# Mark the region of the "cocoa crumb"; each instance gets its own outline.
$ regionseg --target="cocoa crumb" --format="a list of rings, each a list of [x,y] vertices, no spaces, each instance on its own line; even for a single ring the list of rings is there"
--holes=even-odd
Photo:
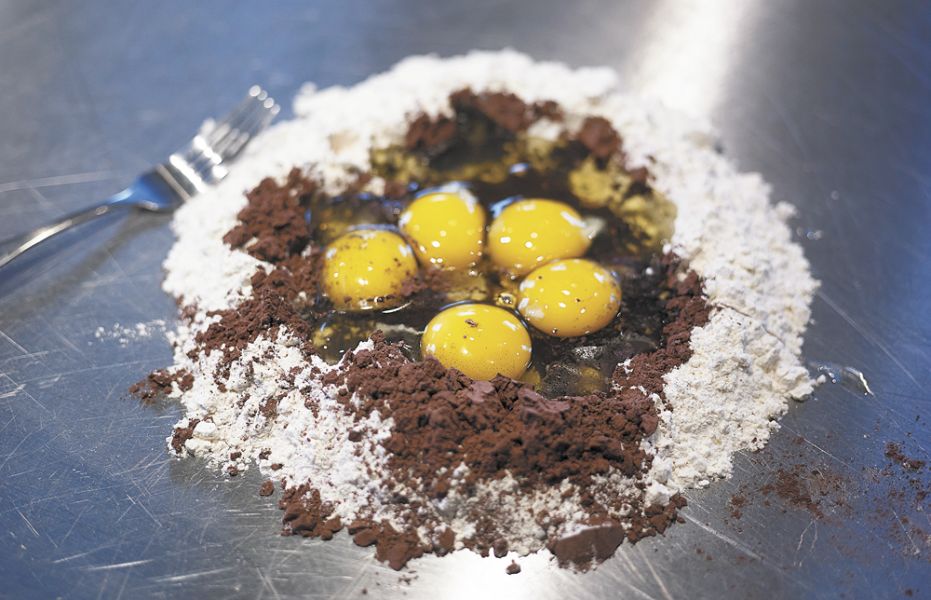
[[[130,386],[128,391],[131,395],[136,397],[145,403],[153,402],[157,399],[165,396],[172,392],[175,383],[182,392],[191,390],[193,383],[193,375],[185,370],[180,370],[173,373],[166,369],[159,369],[149,374],[142,380]]]
[[[441,153],[449,144],[457,132],[456,123],[452,118],[441,116],[433,120],[425,114],[421,114],[411,122],[405,136],[405,148],[410,151],[420,151],[430,155]]]
[[[903,467],[903,468],[914,471],[919,471],[923,469],[925,465],[925,461],[908,457],[903,452],[900,445],[894,442],[890,442],[886,445],[885,452],[885,456]]]
[[[515,94],[507,92],[485,92],[477,94],[468,88],[453,93],[450,97],[450,102],[455,110],[462,112],[478,112],[503,130],[513,134],[527,129],[533,120],[533,115],[526,104]]]
[[[333,535],[343,528],[338,516],[332,516],[333,510],[332,506],[321,501],[319,491],[304,484],[295,488],[286,488],[279,502],[279,506],[284,512],[283,522],[284,524],[283,535],[300,535],[304,537],[318,537],[324,540],[332,539]]]
[[[577,138],[594,157],[605,160],[621,150],[621,138],[608,120],[602,117],[587,117],[583,123]]]
[[[562,122],[565,118],[565,114],[559,104],[551,100],[537,101],[530,108],[534,121],[542,119],[547,119],[556,122]]]
[[[747,505],[748,501],[746,497],[742,495],[736,494],[731,496],[729,503],[731,507],[731,516],[736,519],[740,519],[742,516],[742,509]]]
[[[184,447],[185,442],[193,437],[193,432],[195,428],[200,421],[199,419],[190,419],[186,427],[175,428],[172,435],[170,446],[175,453],[180,454]]]

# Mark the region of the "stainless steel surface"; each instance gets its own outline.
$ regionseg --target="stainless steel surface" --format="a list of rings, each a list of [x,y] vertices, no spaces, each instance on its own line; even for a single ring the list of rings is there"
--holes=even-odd
[[[769,482],[777,468],[795,460],[848,472],[857,480],[886,465],[883,443],[898,440],[911,455],[927,459],[931,340],[931,235],[931,11],[925,2],[759,1],[688,2],[534,1],[346,0],[308,3],[275,3],[273,10],[248,3],[1,2],[0,14],[0,239],[108,193],[170,150],[172,142],[230,103],[240,87],[260,80],[279,98],[290,98],[306,79],[323,86],[353,83],[409,54],[513,46],[542,59],[614,66],[628,86],[712,117],[721,132],[726,151],[743,169],[761,171],[773,185],[774,197],[797,205],[799,238],[823,286],[816,300],[805,356],[863,370],[876,397],[825,384],[812,401],[792,407],[767,451],[737,458],[735,478],[689,495],[686,521],[661,537],[621,548],[617,556],[590,574],[572,574],[539,561],[525,561],[522,575],[505,576],[506,561],[463,555],[418,561],[409,585],[343,538],[326,543],[278,537],[278,509],[255,493],[260,480],[254,472],[229,482],[208,473],[195,461],[173,461],[165,453],[164,439],[178,414],[176,406],[144,407],[125,396],[127,386],[171,358],[160,335],[127,344],[95,334],[96,328],[174,318],[174,302],[160,291],[160,261],[172,242],[167,217],[130,215],[116,227],[86,229],[0,278],[0,594],[12,597],[127,598],[162,597],[358,597],[366,587],[371,597],[595,598],[900,597],[909,588],[919,597],[931,594],[926,540],[905,540],[893,524],[868,516],[889,492],[885,487],[849,498],[852,515],[832,510],[825,520],[778,502],[753,503],[738,522],[728,516],[727,500],[740,486]],[[928,531],[927,512],[911,516]]]
[[[28,251],[62,233],[120,210],[135,208],[151,212],[167,212],[228,174],[228,162],[235,158],[254,136],[266,128],[279,110],[278,105],[258,86],[252,86],[244,100],[224,118],[211,124],[207,130],[196,134],[188,145],[171,154],[167,161],[148,171],[136,179],[126,188],[98,204],[76,211],[6,242],[0,245],[0,269]]]

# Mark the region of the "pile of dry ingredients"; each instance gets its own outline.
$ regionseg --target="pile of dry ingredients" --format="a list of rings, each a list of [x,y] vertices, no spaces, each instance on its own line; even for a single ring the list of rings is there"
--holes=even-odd
[[[296,116],[256,138],[222,184],[180,208],[173,223],[178,239],[167,260],[165,288],[182,306],[181,324],[174,334],[175,362],[135,388],[148,398],[165,391],[183,404],[186,414],[168,439],[172,453],[199,456],[231,476],[256,465],[268,479],[259,493],[270,495],[280,488],[285,532],[328,539],[345,528],[359,546],[374,545],[376,556],[396,568],[428,552],[440,555],[462,548],[499,555],[550,550],[561,563],[585,567],[612,554],[620,543],[664,531],[684,503],[678,492],[729,475],[734,452],[764,446],[789,400],[808,396],[813,384],[799,357],[815,283],[785,221],[793,214],[790,205],[770,203],[768,186],[756,174],[741,174],[715,150],[708,126],[641,99],[618,94],[613,72],[543,63],[511,52],[477,52],[455,58],[414,57],[351,88],[303,89],[295,103]],[[434,156],[455,140],[458,121],[467,112],[502,134],[567,141],[593,161],[617,161],[648,198],[652,188],[675,204],[674,234],[648,265],[625,280],[625,306],[635,299],[657,324],[657,344],[619,360],[608,390],[570,397],[547,397],[513,380],[474,381],[433,361],[411,361],[404,349],[375,334],[336,364],[323,360],[312,343],[319,311],[316,276],[320,254],[308,231],[305,198],[370,193],[388,198],[404,196],[405,187],[378,174],[374,149],[399,148]]]

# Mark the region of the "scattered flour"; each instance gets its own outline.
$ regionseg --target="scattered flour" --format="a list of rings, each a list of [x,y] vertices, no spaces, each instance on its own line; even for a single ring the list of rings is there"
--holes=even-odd
[[[165,335],[167,331],[167,324],[165,320],[158,319],[145,322],[141,322],[130,325],[123,325],[119,323],[114,323],[111,327],[107,328],[101,326],[97,327],[94,333],[95,340],[116,340],[121,347],[127,347],[135,340],[151,338],[156,335]]]

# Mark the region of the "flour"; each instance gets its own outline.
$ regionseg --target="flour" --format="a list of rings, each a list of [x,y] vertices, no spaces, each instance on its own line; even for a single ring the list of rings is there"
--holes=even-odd
[[[150,338],[156,335],[162,335],[166,334],[167,328],[167,324],[165,320],[159,319],[135,323],[131,325],[124,325],[117,322],[110,327],[98,326],[93,334],[96,340],[114,340],[122,347],[127,347],[133,342],[137,340]]]
[[[813,382],[799,360],[815,283],[786,223],[792,207],[770,203],[770,189],[758,175],[740,173],[713,148],[714,131],[706,124],[617,91],[616,76],[607,69],[570,69],[558,63],[536,63],[516,52],[476,52],[456,58],[414,57],[353,87],[318,90],[306,85],[295,101],[295,119],[278,124],[254,140],[221,184],[186,203],[177,213],[172,225],[178,238],[165,263],[165,290],[196,310],[191,323],[174,331],[175,371],[191,372],[195,383],[188,391],[174,390],[186,413],[180,429],[199,419],[183,449],[222,468],[244,470],[256,463],[264,475],[293,487],[311,481],[342,519],[379,518],[402,528],[401,516],[389,507],[380,475],[388,458],[381,442],[390,435],[392,420],[373,414],[366,422],[354,422],[337,401],[337,386],[324,384],[324,375],[337,367],[301,356],[295,336],[283,327],[274,338],[259,337],[230,365],[228,377],[216,377],[220,352],[205,354],[193,340],[215,320],[212,311],[233,308],[252,295],[250,279],[262,262],[222,242],[245,203],[244,193],[268,176],[282,178],[295,165],[312,172],[328,189],[339,190],[355,169],[368,170],[370,147],[400,143],[411,116],[450,114],[449,94],[466,86],[477,91],[511,91],[527,102],[556,100],[567,114],[564,123],[543,120],[534,124],[534,134],[553,139],[591,114],[606,117],[622,136],[629,162],[649,167],[657,188],[676,204],[678,212],[670,248],[702,276],[713,312],[707,325],[691,333],[692,358],[665,376],[664,397],[650,396],[660,409],[660,429],[642,445],[654,458],[642,486],[613,472],[602,483],[619,499],[616,517],[627,515],[638,498],[665,504],[678,491],[729,475],[734,452],[761,448],[778,425],[774,419],[785,412],[789,398],[801,399],[812,391]],[[447,524],[468,538],[470,510],[484,506],[511,519],[505,535],[511,548],[525,554],[544,547],[547,536],[569,534],[585,526],[576,491],[568,483],[544,493],[523,494],[514,481],[507,478],[480,485],[471,496],[454,489],[441,501],[411,495],[425,505],[424,536],[436,535]],[[557,524],[547,532],[529,515],[548,514]],[[347,441],[348,431],[361,431],[368,442],[360,446]],[[305,396],[316,400],[316,412],[306,409]],[[376,179],[369,186],[377,192],[382,182]]]

